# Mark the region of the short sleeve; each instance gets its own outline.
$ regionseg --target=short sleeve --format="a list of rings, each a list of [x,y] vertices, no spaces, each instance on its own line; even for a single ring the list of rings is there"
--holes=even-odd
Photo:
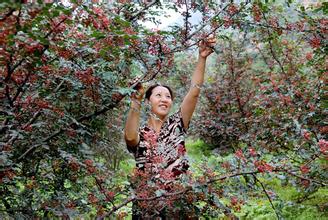
[[[139,143],[138,141],[137,145],[133,146],[129,146],[127,143],[126,145],[129,152],[135,155],[137,153],[140,146],[141,138],[142,140],[143,136],[140,127],[139,129]]]
[[[176,123],[177,123],[177,125],[183,132],[184,133],[186,134],[187,132],[188,131],[185,129],[183,120],[182,115],[181,108],[179,108],[179,110],[170,117],[172,119],[169,121],[172,121]]]
[[[127,144],[126,143],[128,151],[131,153],[135,154],[136,153],[138,148],[139,148],[140,143],[140,139],[139,137],[139,141],[137,145],[135,146],[130,146]]]

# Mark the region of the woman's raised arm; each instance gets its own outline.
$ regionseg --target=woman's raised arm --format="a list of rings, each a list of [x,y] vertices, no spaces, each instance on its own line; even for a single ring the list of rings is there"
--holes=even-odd
[[[131,95],[131,105],[126,122],[125,126],[124,135],[126,143],[128,146],[133,147],[137,145],[139,141],[140,137],[139,136],[140,116],[141,102],[143,98],[144,93],[144,89],[142,85],[138,84],[136,88],[137,92]]]
[[[199,52],[198,61],[192,76],[190,88],[181,105],[181,109],[182,117],[185,129],[187,129],[193,113],[195,109],[200,91],[202,84],[203,86],[206,61],[207,57],[213,52],[213,46],[215,45],[216,39],[213,37],[207,39],[200,42],[199,47]]]

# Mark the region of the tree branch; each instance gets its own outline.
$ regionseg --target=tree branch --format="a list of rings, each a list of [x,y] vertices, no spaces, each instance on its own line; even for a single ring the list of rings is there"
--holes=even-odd
[[[8,17],[12,15],[15,10],[16,9],[11,9],[9,12],[2,17],[0,18],[0,22],[1,22],[5,21]]]
[[[215,18],[219,16],[219,15],[232,3],[228,4],[221,10],[199,28],[189,35],[188,36],[186,39],[187,40],[191,39],[194,35],[199,34],[208,24],[210,22]],[[187,47],[188,48],[192,47],[199,44],[199,42],[213,33],[214,33],[225,23],[221,22],[221,24],[217,26],[217,27],[208,33],[204,35],[202,39],[199,39],[197,40],[192,44]],[[236,12],[229,17],[230,19],[241,12],[251,1],[246,1],[244,5]],[[186,47],[178,46],[170,51],[170,53],[178,52],[180,50],[186,49]],[[217,53],[219,53],[220,52],[215,49],[217,48],[213,48],[213,50]]]
[[[251,25],[259,27],[263,27],[264,28],[278,30],[291,31],[307,33],[315,33],[318,31],[316,30],[309,30],[311,29],[307,30],[308,29],[300,30],[293,30],[289,28],[280,26],[279,27],[275,27],[271,25],[267,24],[257,23],[249,21],[241,21],[242,24]],[[328,29],[323,29],[326,30]]]
[[[42,110],[39,109],[33,116],[26,124],[22,126],[22,129],[24,129],[33,123],[34,123],[35,120],[41,115],[42,111]]]
[[[279,214],[273,204],[271,198],[268,193],[266,189],[265,188],[265,187],[261,181],[256,177],[257,176],[253,174],[252,176],[253,176],[256,181],[260,183],[262,189],[269,201],[271,205],[271,206],[273,209],[276,215],[278,220],[281,219]]]
[[[13,101],[10,95],[10,90],[8,85],[6,85],[5,88],[5,93],[9,103],[10,107],[14,107]]]
[[[328,183],[319,181],[320,180],[317,180],[309,178],[296,174],[295,173],[291,171],[284,170],[281,172],[284,172],[291,175],[292,176],[296,177],[303,180],[307,180],[307,181],[316,183],[322,186],[328,186]]]
[[[135,14],[128,20],[133,21],[136,19],[144,12],[157,3],[161,3],[160,2],[159,0],[155,0],[153,1],[148,4],[142,9]]]
[[[102,216],[97,218],[97,219],[101,220],[99,219],[104,219],[104,218],[109,216],[115,212],[116,211],[125,206],[131,202],[132,202],[136,199],[134,197],[130,197],[132,198],[129,198],[119,205],[114,207],[107,213],[103,215]]]
[[[271,39],[269,39],[268,42],[269,42],[269,46],[271,54],[274,59],[278,64],[282,72],[285,76],[286,77],[286,81],[287,81],[289,85],[290,83],[289,77],[288,77],[282,64],[278,58],[274,50],[273,51],[273,47]],[[263,17],[267,23],[268,23],[267,19],[264,13],[262,13]],[[271,32],[267,29],[266,31],[269,36],[270,36]]]
[[[187,37],[186,36],[186,41],[190,39],[195,35],[202,31],[207,25],[217,17],[224,11],[225,11],[228,6],[232,4],[230,3],[225,6],[217,13],[210,18],[212,19],[210,19],[200,27]],[[234,13],[230,18],[235,15]],[[221,24],[219,27],[220,27],[223,25]],[[214,29],[217,30],[217,29],[218,28]],[[240,12],[239,10],[238,13]]]

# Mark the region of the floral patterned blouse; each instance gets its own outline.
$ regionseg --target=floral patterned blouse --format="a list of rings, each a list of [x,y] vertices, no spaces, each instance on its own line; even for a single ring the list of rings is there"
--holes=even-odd
[[[134,147],[128,146],[129,152],[133,153],[136,161],[136,165],[139,169],[143,170],[147,170],[151,169],[153,173],[159,172],[162,170],[169,171],[173,176],[177,176],[181,174],[186,172],[189,166],[188,161],[186,156],[185,141],[186,129],[185,131],[180,108],[179,111],[169,116],[162,126],[158,135],[155,130],[145,125],[139,129],[140,140],[138,144]]]

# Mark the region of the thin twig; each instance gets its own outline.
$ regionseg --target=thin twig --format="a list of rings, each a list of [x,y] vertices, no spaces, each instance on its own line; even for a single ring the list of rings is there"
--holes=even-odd
[[[187,40],[191,39],[194,35],[199,34],[208,24],[210,22],[216,17],[220,15],[222,11],[223,11],[232,3],[228,4],[221,10],[205,23],[199,28],[189,35],[188,36],[186,40]],[[189,48],[199,44],[200,41],[214,33],[225,23],[221,22],[220,25],[219,25],[211,31],[204,35],[203,38],[196,40],[193,44],[188,45],[187,49],[188,48]],[[229,17],[230,19],[241,12],[246,6],[246,5],[250,3],[252,1],[246,1],[245,5],[242,7],[236,12]],[[186,49],[186,47],[179,46],[175,48],[169,53],[174,53],[180,50]],[[214,48],[213,48],[216,53],[218,53],[218,51]]]
[[[137,18],[145,11],[157,3],[161,3],[160,2],[159,0],[155,0],[145,6],[144,8],[139,11],[128,20],[133,21]]]
[[[282,72],[285,76],[286,78],[286,82],[287,80],[288,84],[291,84],[288,76],[281,62],[278,58],[274,50],[273,49],[273,45],[271,39],[269,39],[268,42],[269,42],[269,46],[271,54],[274,59],[278,64]],[[267,19],[264,12],[263,14],[262,12],[263,17],[267,23],[268,23]],[[266,30],[268,35],[270,36],[271,33],[268,29]],[[288,89],[289,91],[289,88]]]
[[[14,104],[12,99],[10,95],[10,90],[8,85],[6,85],[5,88],[5,94],[8,100],[8,102],[10,106],[10,107],[14,107]]]
[[[241,22],[240,20],[241,24],[251,25],[259,27],[267,28],[268,29],[279,30],[290,31],[294,31],[300,33],[300,32],[309,33],[316,33],[317,31],[316,29],[312,30],[308,29],[300,30],[294,30],[287,27],[279,26],[280,27],[275,27],[271,25],[267,24],[258,23],[247,21],[242,20]],[[326,30],[328,29],[323,29]]]
[[[275,208],[270,196],[265,188],[264,184],[257,178],[255,174],[252,175],[256,181],[260,184],[262,189],[269,201],[271,205],[271,206],[275,213],[277,217],[277,219],[280,219],[279,213],[277,212],[276,208]]]
[[[51,135],[42,140],[41,142],[37,144],[32,146],[21,155],[17,160],[17,162],[19,162],[27,155],[31,152],[35,151],[34,150],[48,142],[50,140],[57,136],[65,130],[62,128],[61,128],[55,132]]]
[[[25,129],[26,128],[33,123],[34,123],[34,122],[41,114],[42,110],[39,109],[33,116],[26,124],[22,126],[22,129]]]
[[[187,40],[191,39],[193,36],[199,33],[207,26],[208,26],[208,24],[221,14],[224,10],[225,11],[228,6],[232,4],[231,3],[229,4],[228,4],[224,7],[217,13],[210,18],[212,19],[210,19],[200,27],[187,37]],[[230,19],[232,17],[231,15]],[[240,12],[239,10],[238,13]],[[220,26],[222,26],[221,24]]]
[[[320,180],[317,180],[305,177],[297,174],[291,171],[283,170],[283,172],[284,172],[300,179],[310,181],[308,182],[313,182],[318,184],[322,186],[328,186],[328,183],[319,181]]]

